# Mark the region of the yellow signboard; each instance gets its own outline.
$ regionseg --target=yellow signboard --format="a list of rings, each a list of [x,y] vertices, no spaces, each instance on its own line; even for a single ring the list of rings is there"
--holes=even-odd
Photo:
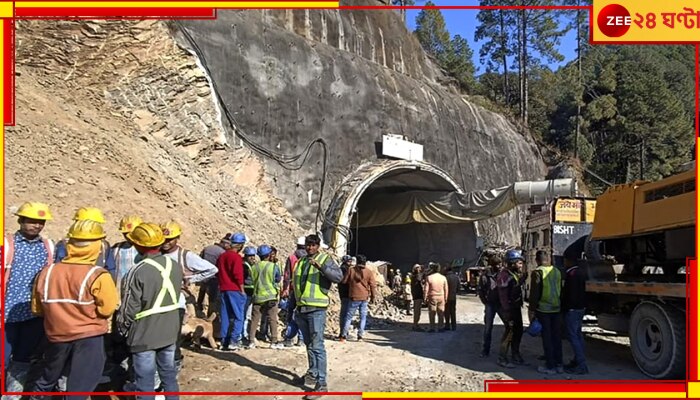
[[[596,204],[596,200],[585,200],[585,222],[594,222],[595,216]]]
[[[582,205],[583,201],[578,199],[558,199],[555,205],[555,221],[560,222],[582,222]]]
[[[590,23],[591,29],[591,43],[700,43],[700,0],[671,1],[607,0],[594,0]]]

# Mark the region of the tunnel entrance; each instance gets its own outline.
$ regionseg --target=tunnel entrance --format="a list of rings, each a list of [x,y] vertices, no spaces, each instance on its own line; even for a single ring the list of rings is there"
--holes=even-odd
[[[464,259],[465,263],[473,262],[478,256],[476,246],[477,230],[474,222],[448,223],[405,223],[399,219],[392,220],[394,214],[400,214],[399,210],[409,206],[410,193],[414,191],[446,192],[462,190],[445,171],[427,163],[395,160],[391,161],[385,160],[361,167],[343,182],[327,212],[324,235],[337,254],[364,254],[371,260],[387,261],[405,272],[415,263],[439,262],[448,263],[456,259]]]

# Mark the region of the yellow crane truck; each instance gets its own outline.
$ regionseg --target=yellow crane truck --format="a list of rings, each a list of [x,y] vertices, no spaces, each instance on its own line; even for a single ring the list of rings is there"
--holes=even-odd
[[[641,371],[651,378],[660,379],[684,378],[685,374],[686,334],[686,259],[695,256],[696,193],[695,170],[691,169],[655,182],[638,182],[610,187],[607,191],[596,199],[580,198],[558,198],[548,205],[530,215],[523,241],[529,266],[534,266],[534,253],[538,250],[550,250],[556,266],[563,267],[563,252],[572,245],[581,256],[580,265],[586,267],[588,278],[586,286],[587,314],[596,316],[598,325],[604,329],[628,335],[633,358]]]

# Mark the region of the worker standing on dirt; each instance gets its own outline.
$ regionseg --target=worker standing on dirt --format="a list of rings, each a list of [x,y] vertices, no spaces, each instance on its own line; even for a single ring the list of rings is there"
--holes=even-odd
[[[272,250],[270,246],[263,244],[257,248],[257,253],[261,261],[252,266],[251,271],[251,276],[254,286],[252,320],[250,329],[251,336],[249,348],[256,348],[256,341],[254,333],[260,324],[262,315],[267,315],[269,323],[271,327],[271,349],[279,349],[284,348],[282,344],[278,342],[278,316],[279,287],[282,277],[282,273],[278,265],[269,260]],[[262,334],[266,334],[265,329]]]
[[[421,265],[415,264],[412,270],[411,289],[411,293],[413,301],[413,324],[412,331],[424,331],[419,325],[424,299],[424,294],[423,287],[424,283],[423,270]]]
[[[255,337],[256,332],[251,332],[250,325],[252,317],[252,309],[253,303],[254,287],[251,272],[252,266],[257,263],[256,248],[252,246],[246,246],[243,250],[244,282],[244,291],[246,295],[245,314],[245,318],[243,331],[244,339],[249,344]]]
[[[244,288],[244,274],[243,259],[239,253],[245,244],[246,240],[244,233],[237,233],[231,236],[232,245],[219,258],[217,262],[219,287],[221,295],[221,350],[241,350],[241,342],[243,333],[246,299]]]
[[[448,285],[445,276],[440,273],[440,265],[436,263],[430,263],[430,272],[424,284],[424,301],[428,304],[429,312],[430,332],[439,332],[435,325],[435,319],[436,313],[438,318],[438,325],[443,327],[444,321],[444,313],[448,295]]]
[[[21,205],[15,214],[18,218],[19,230],[12,235],[5,235],[3,252],[5,273],[4,278],[4,316],[6,383],[6,391],[19,392],[24,391],[26,380],[30,370],[30,362],[40,360],[43,349],[42,345],[45,341],[44,321],[31,313],[32,285],[36,274],[46,266],[53,262],[54,246],[52,241],[40,235],[47,221],[53,218],[46,203],[28,202]],[[21,396],[7,396],[12,399],[19,399]]]
[[[568,338],[574,353],[574,359],[565,366],[565,372],[573,374],[578,374],[583,375],[589,372],[585,358],[584,345],[584,340],[582,332],[582,324],[585,313],[586,295],[585,287],[586,283],[585,274],[577,265],[577,257],[575,251],[566,250],[564,254],[565,280],[562,292],[562,308],[564,315],[566,330]]]
[[[497,282],[500,307],[500,316],[505,326],[505,331],[501,340],[498,364],[506,368],[514,368],[516,364],[522,365],[525,362],[520,354],[520,347],[523,331],[523,324],[521,310],[523,303],[523,293],[522,286],[525,280],[522,274],[524,262],[521,251],[517,250],[509,250],[506,254],[506,268],[501,269],[497,277]],[[508,352],[510,349],[512,357],[512,363],[508,358]]]
[[[116,279],[116,271],[115,260],[112,253],[112,249],[109,243],[104,238],[101,242],[100,252],[95,265],[106,268],[109,273]],[[82,207],[77,210],[73,218],[73,221],[77,221],[88,220],[96,222],[102,225],[106,222],[103,214],[100,209],[92,207]],[[58,263],[65,258],[67,254],[66,247],[69,238],[64,238],[56,243],[56,246],[54,256],[54,263]]]
[[[213,324],[214,335],[218,336],[220,329],[221,320],[219,284],[218,280],[215,276],[200,283],[200,289],[197,300],[197,308],[198,312],[203,312],[203,303],[206,294],[208,304],[206,316],[209,317],[214,314],[216,314]],[[218,259],[225,251],[231,247],[230,234],[228,234],[217,243],[206,247],[201,252],[200,257],[213,265],[217,265]]]
[[[343,280],[338,285],[338,292],[341,304],[339,315],[339,328],[338,341],[344,341],[343,332],[345,324],[348,308],[350,302],[349,291],[349,284],[345,281],[349,271],[354,265],[351,264],[352,260],[352,256],[348,255],[342,256],[340,268],[343,274]]]
[[[445,324],[442,331],[450,330],[455,331],[457,326],[456,319],[456,310],[457,294],[460,284],[459,276],[453,271],[453,267],[451,265],[446,268],[446,272],[445,276],[448,284],[448,293],[445,312]]]
[[[400,293],[401,289],[402,282],[402,278],[401,273],[399,269],[395,269],[395,274],[393,278],[393,283],[392,287],[394,291],[395,292]]]
[[[142,223],[126,236],[135,245],[140,255],[141,261],[129,271],[123,282],[123,291],[122,304],[117,316],[120,333],[125,336],[131,353],[135,379],[135,390],[141,392],[155,392],[155,377],[157,372],[165,392],[178,392],[177,371],[175,364],[176,343],[180,335],[181,327],[179,313],[179,295],[183,279],[182,267],[172,258],[162,255],[160,249],[165,240],[162,230],[158,225],[151,223]],[[138,396],[143,399],[154,399],[154,396]],[[166,400],[179,399],[175,396],[166,396]]]
[[[284,347],[290,347],[293,345],[292,341],[297,334],[301,335],[297,343],[298,344],[304,341],[295,319],[296,309],[296,301],[294,291],[293,277],[295,269],[299,260],[306,256],[305,243],[305,237],[302,236],[297,239],[297,249],[287,258],[284,270],[283,279],[283,283],[281,297],[287,299],[286,326],[284,337]]]
[[[170,221],[160,226],[165,239],[160,251],[166,256],[177,262],[181,267],[184,279],[182,283],[182,289],[179,294],[179,307],[180,327],[183,324],[186,312],[187,298],[194,302],[194,296],[189,288],[191,284],[204,281],[213,277],[217,274],[218,270],[214,265],[203,259],[195,253],[180,246],[179,241],[182,234],[182,229],[179,223],[175,221]],[[176,343],[175,360],[177,369],[181,370],[183,357],[181,351],[181,343],[182,339],[179,335]]]
[[[104,336],[109,329],[110,319],[117,307],[118,297],[114,281],[106,269],[95,265],[102,250],[102,240],[105,236],[103,228],[99,223],[91,220],[77,220],[71,226],[68,233],[68,241],[65,246],[67,256],[61,261],[42,270],[35,280],[32,307],[34,314],[44,317],[44,324],[49,343],[44,356],[44,372],[31,391],[40,392],[48,392],[53,390],[65,368],[69,365],[66,392],[91,392],[95,389],[103,370],[105,361],[104,344]],[[66,396],[71,399],[87,399],[88,396]]]
[[[404,282],[402,288],[401,299],[403,300],[406,310],[407,316],[412,316],[413,304],[411,288],[411,279],[408,273],[404,279]]]
[[[368,311],[368,300],[374,303],[377,298],[376,280],[373,272],[366,268],[367,258],[363,255],[357,255],[356,260],[357,264],[349,269],[342,282],[348,284],[350,301],[346,315],[340,341],[344,343],[347,337],[354,314],[359,308],[360,319],[357,336],[357,341],[362,341],[365,331],[366,322]]]
[[[546,365],[538,367],[538,372],[550,375],[563,372],[561,329],[561,300],[562,278],[559,269],[551,265],[549,253],[540,250],[536,252],[535,258],[537,265],[531,276],[529,303],[529,311],[530,323],[536,318],[542,324],[542,333],[541,333]]]
[[[296,321],[303,335],[309,362],[309,368],[305,375],[295,380],[296,384],[315,385],[313,391],[319,393],[328,391],[327,382],[327,357],[324,345],[324,332],[326,320],[326,314],[330,301],[328,295],[332,283],[339,283],[343,278],[342,271],[327,253],[318,253],[322,241],[318,235],[313,234],[306,237],[305,244],[307,255],[300,259],[294,273],[294,291],[297,303]],[[305,397],[306,400],[313,400],[322,397],[316,393]]]
[[[120,300],[122,296],[121,292],[123,279],[129,271],[137,264],[138,252],[135,246],[128,240],[127,235],[143,222],[139,216],[133,215],[128,215],[121,219],[119,225],[119,229],[125,240],[117,243],[112,246],[112,253],[115,263],[115,271],[114,275],[118,297]],[[128,370],[129,351],[124,337],[120,335],[116,326],[116,312],[111,319],[111,330],[105,337],[105,349],[107,356],[107,360],[104,373],[105,376],[109,376],[111,380],[116,381],[125,376]]]
[[[501,256],[494,255],[489,258],[489,264],[490,268],[484,271],[479,278],[478,289],[478,295],[482,303],[485,307],[484,314],[484,327],[482,351],[479,357],[484,358],[488,357],[490,353],[492,333],[495,317],[499,312],[500,306],[499,293],[497,283],[497,277],[501,268]]]
[[[260,331],[263,338],[271,342],[272,340],[270,321],[267,314],[262,314],[262,317],[260,325]],[[281,285],[281,272],[282,270],[278,262],[278,256],[277,258],[278,250],[274,246],[270,246],[270,250],[271,250],[268,261],[276,265],[280,272],[280,278],[277,282],[278,293]],[[280,307],[281,307],[278,302],[278,311]],[[278,301],[280,299],[278,294]],[[283,347],[282,345],[279,346]]]
[[[144,221],[139,216],[133,215],[129,215],[122,218],[119,225],[119,229],[126,240],[115,244],[112,248],[112,252],[115,263],[115,280],[117,284],[117,289],[121,289],[121,281],[131,268],[136,265],[136,260],[138,256],[138,252],[133,244],[128,240],[127,235],[131,232]]]

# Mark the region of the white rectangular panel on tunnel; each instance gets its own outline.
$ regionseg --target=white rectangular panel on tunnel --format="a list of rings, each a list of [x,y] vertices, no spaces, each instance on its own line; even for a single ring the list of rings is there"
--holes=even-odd
[[[386,156],[413,161],[423,161],[423,146],[403,139],[399,136],[391,135],[382,135],[382,154]]]

